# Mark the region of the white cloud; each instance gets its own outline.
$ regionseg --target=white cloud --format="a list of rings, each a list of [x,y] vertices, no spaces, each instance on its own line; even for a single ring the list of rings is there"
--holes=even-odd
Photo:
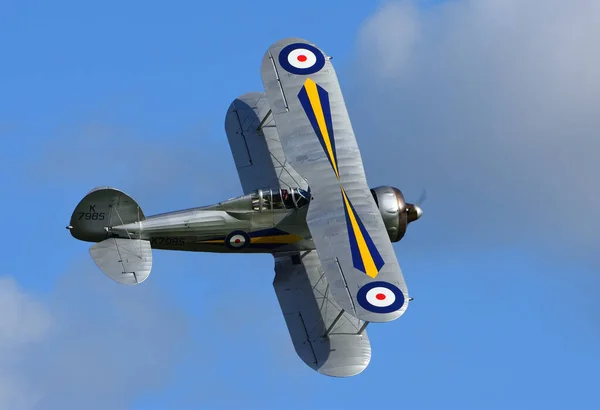
[[[28,349],[35,348],[36,344],[41,343],[51,327],[52,319],[48,312],[40,302],[34,298],[21,291],[15,281],[9,277],[0,277],[0,284],[0,324],[0,409],[13,409],[17,410],[30,408],[39,398],[40,391],[27,385],[27,380],[23,380],[19,373],[20,357],[27,353]]]
[[[377,13],[369,18],[364,22],[359,42],[360,52],[365,66],[376,70],[381,77],[393,77],[402,69],[411,53],[419,31],[418,13],[410,3],[402,2],[400,3],[390,3],[379,9]],[[393,53],[386,52],[391,48],[395,49]]]
[[[35,299],[21,291],[15,281],[9,277],[0,277],[0,309],[3,313],[0,316],[0,344],[5,347],[14,348],[27,343],[39,341],[47,331],[51,324],[51,319],[41,303]]]
[[[365,24],[359,34],[356,69],[349,87],[349,108],[365,158],[378,158],[367,165],[370,184],[394,184],[405,190],[413,200],[424,186],[429,190],[425,216],[408,235],[419,235],[436,245],[536,241],[561,252],[563,246],[594,250],[598,241],[600,192],[595,181],[600,172],[600,114],[600,54],[595,52],[600,34],[600,2],[593,0],[562,1],[556,0],[465,0],[424,7],[414,2],[385,2]],[[403,25],[410,33],[401,40]]]
[[[120,286],[110,281],[99,272],[78,271],[67,274],[48,298],[25,293],[11,277],[0,278],[0,302],[3,312],[0,322],[0,410],[62,409],[126,409],[140,394],[163,387],[170,379],[170,372],[178,360],[187,336],[187,319],[184,313],[172,307],[165,296],[157,294],[150,284],[133,288]]]

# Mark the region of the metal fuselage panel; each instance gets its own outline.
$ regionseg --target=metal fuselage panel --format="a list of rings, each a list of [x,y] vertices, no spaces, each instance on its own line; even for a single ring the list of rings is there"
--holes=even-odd
[[[137,238],[150,241],[152,249],[224,253],[270,253],[293,252],[315,249],[306,222],[307,206],[297,209],[270,209],[252,210],[251,194],[211,206],[172,212],[151,216],[142,221],[113,227],[108,231],[114,236],[125,238]]]

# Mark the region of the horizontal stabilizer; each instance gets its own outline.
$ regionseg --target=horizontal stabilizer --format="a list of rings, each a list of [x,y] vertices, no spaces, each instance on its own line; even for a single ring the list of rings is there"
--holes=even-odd
[[[139,284],[146,280],[150,273],[152,265],[152,255],[150,242],[146,240],[115,238],[110,238],[94,245],[90,249],[90,255],[102,272],[112,279],[122,284],[133,285]]]

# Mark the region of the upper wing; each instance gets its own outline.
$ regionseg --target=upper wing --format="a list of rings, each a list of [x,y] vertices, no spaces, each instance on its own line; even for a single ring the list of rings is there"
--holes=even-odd
[[[370,362],[371,352],[370,343],[365,328],[366,324],[343,311],[330,297],[330,287],[324,275],[315,251],[306,252],[295,264],[294,259],[287,256],[275,257],[275,268],[276,274],[273,284],[296,352],[307,365],[323,374],[338,377],[346,377],[355,375],[363,371]]]
[[[228,138],[242,187],[246,194],[261,188],[299,188],[306,189],[307,183],[286,161],[277,130],[274,124],[269,105],[264,93],[246,93],[232,102],[226,114],[225,127]]]
[[[390,321],[402,315],[408,306],[407,288],[380,213],[367,184],[361,157],[336,75],[329,58],[313,44],[301,39],[285,39],[272,45],[263,58],[261,69],[262,78],[287,160],[308,182],[312,196],[307,217],[307,222],[334,297],[341,307],[360,319],[377,322]]]

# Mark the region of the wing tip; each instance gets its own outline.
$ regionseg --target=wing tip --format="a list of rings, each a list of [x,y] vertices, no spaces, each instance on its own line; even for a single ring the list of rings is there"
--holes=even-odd
[[[316,48],[323,52],[315,43],[304,38],[298,37],[288,37],[279,40],[271,44],[267,49],[263,57],[263,64],[269,61],[269,58],[272,53],[272,50],[277,50],[276,54],[278,54],[280,49],[282,49],[288,45],[292,44],[297,43],[307,44]]]
[[[305,39],[300,37],[287,37],[279,40],[273,43],[269,46],[269,50],[275,47],[285,46],[286,45],[294,43],[306,43],[311,45],[315,45],[313,43],[308,40]]]
[[[408,306],[407,303],[402,309],[392,312],[383,314],[381,313],[376,313],[370,312],[365,310],[365,313],[361,314],[357,314],[355,317],[366,322],[379,323],[391,322],[403,316]]]
[[[369,363],[364,364],[358,364],[341,366],[333,367],[323,367],[316,370],[320,373],[327,376],[339,378],[343,378],[355,376],[363,372],[367,368]]]
[[[329,351],[325,360],[318,366],[312,367],[319,373],[330,377],[343,378],[355,376],[363,372],[369,366],[371,359],[371,345],[365,330],[362,335],[337,334],[333,334],[328,338],[329,346]]]

